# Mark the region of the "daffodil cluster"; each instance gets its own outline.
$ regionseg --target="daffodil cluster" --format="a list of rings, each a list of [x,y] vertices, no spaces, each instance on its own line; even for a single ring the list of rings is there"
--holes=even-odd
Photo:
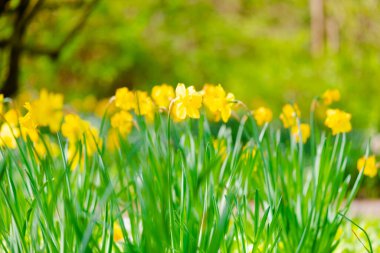
[[[297,104],[287,104],[283,106],[282,111],[280,118],[285,128],[290,128],[291,135],[293,139],[297,142],[301,142],[306,143],[308,139],[310,136],[310,128],[309,124],[304,123],[300,123],[301,112]]]
[[[235,99],[232,93],[226,93],[221,85],[216,86],[208,84],[204,86],[203,90],[197,91],[194,86],[186,87],[183,83],[179,83],[174,91],[172,86],[165,84],[154,86],[150,98],[146,92],[140,91],[133,91],[125,87],[117,89],[115,96],[115,104],[119,111],[114,114],[111,118],[111,126],[118,131],[123,137],[130,132],[133,126],[133,118],[132,114],[145,116],[146,120],[152,122],[154,115],[157,111],[164,111],[170,114],[174,121],[182,121],[188,118],[196,119],[200,117],[200,111],[203,105],[216,121],[222,120],[226,123],[231,116],[233,104]]]
[[[25,103],[25,107],[26,111],[25,115],[22,115],[21,111],[11,108],[4,113],[3,97],[2,94],[0,103],[2,123],[0,129],[0,147],[6,147],[10,149],[16,149],[18,145],[17,140],[20,136],[25,141],[31,141],[36,155],[43,157],[45,156],[47,151],[49,151],[51,155],[57,154],[57,145],[41,137],[39,130],[40,127],[45,127],[49,128],[51,132],[56,132],[59,130],[63,113],[62,111],[63,105],[63,96],[60,94],[49,93],[45,90],[42,90],[38,99],[34,100],[35,101]]]
[[[233,115],[240,117],[237,111],[234,115],[233,111],[238,109],[237,104],[244,104],[236,99],[233,94],[225,91],[221,85],[206,84],[200,91],[193,86],[189,86],[179,83],[175,88],[167,84],[157,85],[152,88],[150,95],[146,92],[139,90],[135,91],[125,87],[117,89],[115,95],[112,99],[103,99],[98,104],[93,96],[86,98],[83,105],[77,105],[76,108],[92,108],[100,118],[105,114],[109,115],[109,122],[110,128],[105,142],[108,149],[113,150],[119,147],[121,138],[126,138],[136,124],[135,116],[142,116],[148,123],[153,121],[156,113],[165,113],[175,122],[183,121],[189,118],[194,119],[199,119],[204,107],[204,112],[211,120],[227,122]],[[77,165],[85,152],[87,156],[93,155],[102,143],[98,129],[91,125],[91,123],[80,118],[76,113],[64,113],[63,94],[51,93],[45,90],[41,90],[39,97],[24,104],[24,111],[11,108],[7,109],[4,103],[4,96],[0,94],[0,147],[12,149],[16,149],[18,144],[16,139],[21,138],[32,142],[37,155],[44,157],[47,151],[54,153],[51,149],[57,149],[55,145],[50,145],[51,141],[43,139],[39,130],[46,129],[53,134],[61,130],[63,135],[68,141],[67,157],[72,164]],[[331,129],[333,135],[343,134],[352,131],[350,114],[339,109],[327,108],[331,104],[340,100],[340,92],[336,89],[331,89],[324,92],[318,99],[326,107],[321,107],[325,112],[324,124]],[[296,103],[283,105],[282,111],[279,117],[284,127],[289,130],[291,138],[298,143],[307,143],[311,133],[310,125],[301,121],[301,111]],[[262,106],[250,111],[259,128],[269,123],[274,119],[271,109]],[[373,161],[374,157],[370,156],[364,163],[362,158],[357,168],[363,168],[365,174],[369,176],[374,175],[377,167]],[[82,143],[82,148],[78,148],[78,143]],[[218,150],[222,149],[218,146]]]

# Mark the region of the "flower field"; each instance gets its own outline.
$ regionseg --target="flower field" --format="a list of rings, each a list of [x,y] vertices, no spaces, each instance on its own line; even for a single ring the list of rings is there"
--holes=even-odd
[[[348,216],[350,205],[355,198],[364,177],[374,177],[378,175],[376,159],[367,148],[362,150],[361,157],[357,157],[352,153],[351,114],[333,105],[341,98],[338,90],[328,90],[310,101],[310,110],[301,112],[295,100],[284,105],[280,115],[275,115],[266,107],[250,108],[220,85],[207,84],[200,90],[180,84],[175,87],[165,84],[154,87],[150,92],[119,87],[110,99],[99,101],[93,113],[82,113],[69,104],[65,104],[63,95],[42,90],[38,96],[23,101],[0,97],[0,251],[9,252],[285,252],[380,252],[378,223],[370,221],[358,221]],[[356,177],[348,172],[348,163],[353,161],[359,171]]]

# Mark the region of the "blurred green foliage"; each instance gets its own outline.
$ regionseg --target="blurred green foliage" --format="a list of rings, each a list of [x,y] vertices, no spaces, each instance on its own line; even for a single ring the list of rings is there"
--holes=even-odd
[[[289,1],[271,0],[219,0],[160,0],[131,1],[117,0],[109,1],[101,0],[85,26],[72,42],[65,47],[60,58],[54,61],[49,58],[24,55],[21,82],[24,89],[45,87],[67,93],[69,97],[80,97],[91,92],[100,97],[113,94],[116,87],[128,85],[138,88],[147,88],[153,85],[166,82],[174,85],[179,82],[201,86],[206,82],[221,83],[251,107],[263,104],[270,106],[277,114],[285,101],[297,101],[304,110],[308,110],[310,99],[331,86],[341,89],[344,108],[353,114],[354,128],[380,129],[380,100],[380,70],[379,40],[380,36],[380,6],[377,0],[332,0],[325,3],[325,15],[339,27],[335,33],[335,46],[331,46],[331,41],[325,41],[324,53],[314,58],[310,52],[310,14],[308,1],[294,0]],[[61,41],[80,16],[80,10],[62,7],[55,10],[42,10],[31,25],[25,41],[30,44],[53,47]],[[0,22],[0,38],[10,33],[7,27],[7,21],[4,17]],[[3,76],[5,69],[5,53],[0,53],[0,71]]]

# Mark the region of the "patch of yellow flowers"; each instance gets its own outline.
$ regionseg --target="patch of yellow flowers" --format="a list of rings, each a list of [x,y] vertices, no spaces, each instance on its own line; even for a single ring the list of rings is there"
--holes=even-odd
[[[234,95],[225,91],[221,85],[206,84],[201,90],[197,91],[194,86],[187,87],[180,82],[175,89],[171,86],[166,84],[154,86],[150,95],[145,91],[131,90],[126,87],[117,89],[114,97],[108,101],[103,100],[96,110],[107,113],[110,117],[110,128],[106,144],[110,150],[118,147],[120,138],[125,138],[133,129],[134,123],[134,115],[144,117],[148,123],[153,122],[155,115],[160,112],[168,114],[175,122],[183,121],[189,118],[196,119],[200,118],[202,107],[208,117],[215,121],[221,121],[225,123],[234,115],[234,111],[241,102],[236,100]],[[26,114],[22,115],[21,110],[10,109],[5,111],[4,98],[0,93],[0,148],[17,149],[17,138],[21,137],[32,142],[38,155],[43,157],[51,146],[42,141],[40,129],[44,128],[53,133],[61,131],[68,143],[67,156],[74,168],[83,160],[84,154],[91,157],[103,143],[98,131],[90,122],[81,119],[77,114],[64,112],[63,94],[51,93],[42,89],[37,99],[25,103],[24,108]],[[279,117],[285,129],[290,129],[290,135],[295,142],[307,143],[311,133],[310,125],[301,121],[301,111],[296,103],[284,105]],[[324,123],[331,130],[333,135],[345,133],[352,131],[351,120],[351,114],[338,109],[327,108]],[[259,107],[251,112],[258,126],[262,126],[271,122],[273,118],[273,113],[269,108]],[[367,158],[361,158],[358,162],[358,170],[364,169],[364,174],[370,176],[377,175],[377,167],[375,157],[371,156]],[[329,106],[333,103],[340,100],[340,92],[336,89],[325,91],[319,99],[325,106]]]

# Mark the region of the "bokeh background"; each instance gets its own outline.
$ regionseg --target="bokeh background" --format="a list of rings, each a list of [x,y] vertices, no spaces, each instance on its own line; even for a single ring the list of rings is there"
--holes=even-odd
[[[250,106],[267,105],[276,113],[280,112],[282,104],[288,101],[297,101],[304,110],[308,110],[311,99],[328,88],[338,88],[343,95],[339,106],[352,113],[355,128],[373,134],[380,130],[380,2],[376,0],[308,0],[149,0],[139,1],[111,0],[0,0],[0,85],[13,85],[15,79],[19,87],[12,89],[12,94],[44,88],[65,93],[66,100],[83,99],[91,93],[98,99],[113,94],[117,87],[127,86],[139,89],[146,89],[156,84],[167,83],[175,85],[179,82],[200,87],[205,83],[220,83]],[[14,73],[14,59],[16,50],[18,70]]]
[[[338,88],[343,98],[335,106],[351,113],[354,130],[352,134],[354,142],[352,149],[355,154],[348,164],[353,177],[357,176],[356,159],[361,157],[371,135],[371,152],[380,157],[380,62],[380,0],[175,0],[0,0],[0,92],[12,96],[29,96],[43,88],[65,94],[65,102],[84,109],[92,110],[97,101],[113,95],[117,87],[126,86],[136,89],[148,89],[155,85],[165,83],[175,85],[180,82],[200,88],[206,83],[221,84],[252,108],[262,105],[269,106],[277,117],[283,104],[290,101],[296,101],[307,118],[312,98],[319,95],[329,88]],[[380,198],[380,178],[364,178],[364,183],[359,193],[359,198]]]

